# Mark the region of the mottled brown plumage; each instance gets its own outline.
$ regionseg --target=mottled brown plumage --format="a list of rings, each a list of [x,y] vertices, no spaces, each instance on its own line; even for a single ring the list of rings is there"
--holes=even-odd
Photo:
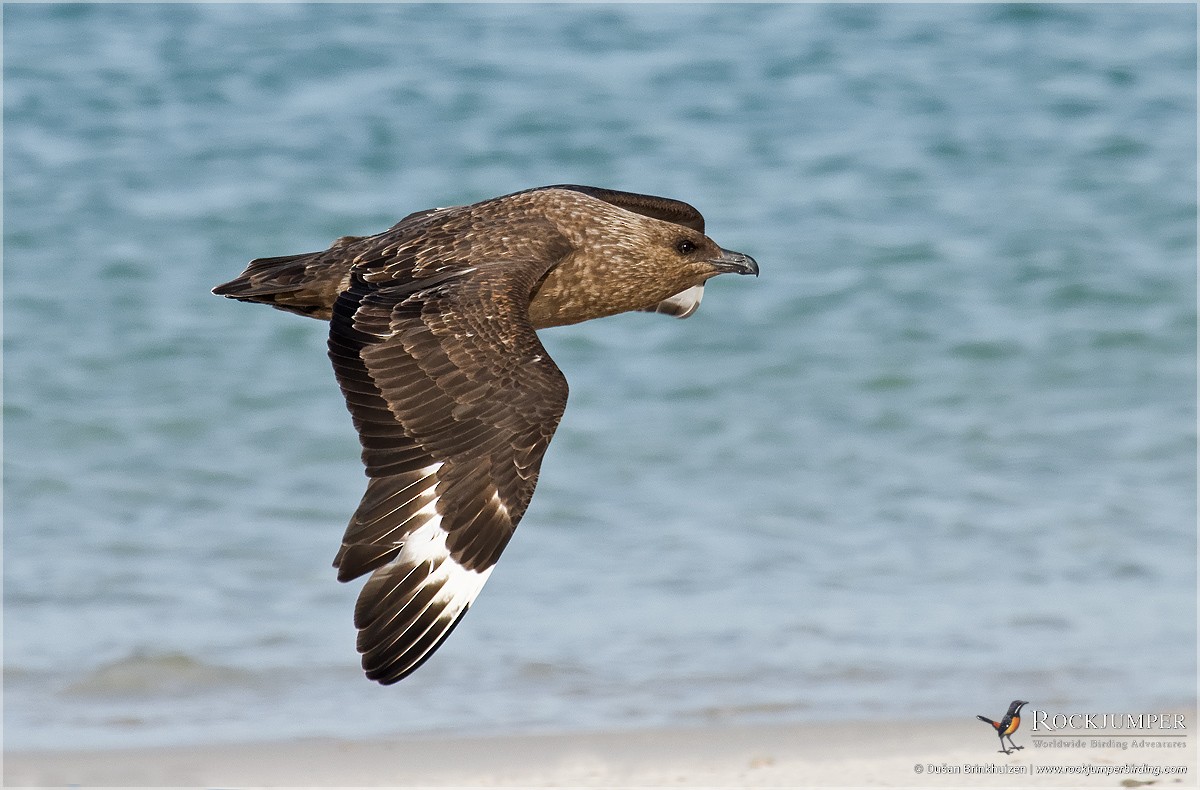
[[[443,642],[474,600],[530,502],[542,457],[567,404],[567,383],[539,341],[534,330],[634,310],[652,310],[686,318],[696,308],[704,281],[720,272],[758,273],[750,257],[721,249],[703,234],[703,216],[682,201],[564,184],[525,191],[471,205],[419,211],[374,237],[342,237],[324,252],[254,260],[239,278],[214,288],[214,293],[330,321],[329,354],[361,441],[369,484],[334,561],[343,582],[371,572],[356,604],[355,619],[366,676],[387,684],[411,674]]]

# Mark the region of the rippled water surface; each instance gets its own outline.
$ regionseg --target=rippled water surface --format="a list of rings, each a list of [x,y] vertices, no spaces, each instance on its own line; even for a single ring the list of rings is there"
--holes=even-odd
[[[1196,8],[1189,6],[660,6],[8,5],[4,10],[4,657],[6,746],[103,745],[429,731],[480,732],[995,712],[1016,696],[1047,709],[1148,710],[1195,699]],[[338,585],[329,564],[364,486],[356,439],[326,358],[320,323],[208,294],[252,258],[321,249],[337,236],[380,231],[408,212],[566,181],[683,197],[704,211],[714,240],[757,257],[763,277],[714,280],[698,314],[684,322],[639,313],[542,333],[573,391],[531,509],[475,608],[435,658],[407,681],[384,690],[360,677],[350,617],[358,585]]]

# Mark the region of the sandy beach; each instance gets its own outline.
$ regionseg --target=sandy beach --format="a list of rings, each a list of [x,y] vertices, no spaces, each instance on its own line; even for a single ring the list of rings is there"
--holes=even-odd
[[[404,737],[357,742],[317,739],[288,742],[96,751],[25,752],[4,755],[5,786],[613,786],[724,786],[1059,787],[1196,787],[1196,745],[1192,736],[1163,740],[1154,745],[1123,739],[1070,738],[1053,745],[1024,731],[1016,739],[1025,749],[1009,756],[998,752],[996,741],[980,722],[954,720],[927,722],[843,722],[818,724],[470,738]]]

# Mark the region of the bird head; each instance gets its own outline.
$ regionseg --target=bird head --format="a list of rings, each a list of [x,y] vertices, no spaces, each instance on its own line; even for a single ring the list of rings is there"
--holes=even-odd
[[[705,279],[723,273],[730,273],[759,276],[759,268],[757,262],[749,255],[720,247],[703,233],[679,226],[666,228],[666,243],[669,248],[668,255],[677,256],[681,264],[695,270],[697,277]]]

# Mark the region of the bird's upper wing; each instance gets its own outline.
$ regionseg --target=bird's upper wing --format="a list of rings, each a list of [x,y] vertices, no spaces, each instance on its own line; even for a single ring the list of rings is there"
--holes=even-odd
[[[350,286],[334,304],[329,343],[330,357],[360,437],[369,484],[334,563],[343,582],[372,571],[354,610],[366,675],[387,685],[409,675],[444,641],[479,592],[531,499],[543,455],[563,412],[567,396],[566,381],[541,344],[528,320],[528,303],[538,281],[567,251],[565,241],[550,234],[542,252],[525,259],[480,258],[435,249],[433,253],[365,263],[351,272]]]

